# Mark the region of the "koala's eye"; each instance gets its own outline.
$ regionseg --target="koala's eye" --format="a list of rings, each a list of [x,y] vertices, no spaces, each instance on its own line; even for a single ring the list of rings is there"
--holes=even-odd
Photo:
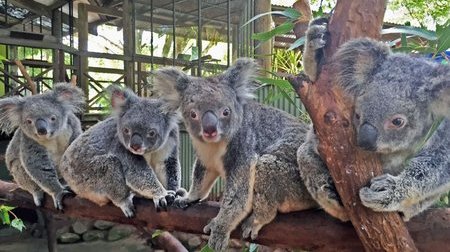
[[[404,120],[403,118],[396,118],[394,119],[393,119],[391,123],[393,123],[391,124],[399,128],[403,126],[405,121]]]
[[[229,108],[225,108],[222,113],[222,114],[224,117],[228,117],[231,113],[231,110]]]
[[[404,127],[406,125],[407,121],[406,117],[403,115],[396,115],[387,120],[386,121],[384,125],[385,129],[400,129]]]
[[[197,119],[198,117],[197,113],[193,110],[191,110],[190,113],[191,118],[193,119]]]
[[[54,115],[53,114],[50,118],[51,121],[56,121],[56,116]]]
[[[360,120],[360,115],[357,113],[355,113],[355,118],[356,120]]]
[[[124,134],[129,135],[130,133],[130,132],[129,128],[124,128],[123,131]]]
[[[156,131],[155,130],[151,130],[148,132],[148,136],[150,137],[154,137],[156,135]]]
[[[28,124],[32,124],[34,122],[30,119],[26,119],[26,121]]]

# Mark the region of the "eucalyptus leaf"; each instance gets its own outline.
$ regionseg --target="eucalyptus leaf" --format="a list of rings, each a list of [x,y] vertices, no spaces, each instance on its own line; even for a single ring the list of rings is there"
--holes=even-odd
[[[298,19],[301,15],[298,11],[292,8],[286,8],[285,10],[281,11],[272,11],[259,14],[255,16],[242,25],[241,28],[242,28],[254,21],[264,16],[269,15],[281,15],[293,20]]]
[[[439,53],[446,50],[450,48],[450,21],[448,21],[446,25],[442,26],[438,26],[436,27],[436,31],[438,38],[437,53]]]
[[[278,26],[271,30],[266,32],[256,33],[252,35],[252,38],[256,40],[265,41],[266,41],[273,38],[278,35],[285,34],[289,32],[294,28],[294,23],[292,22],[288,21]]]
[[[395,27],[384,29],[381,32],[382,35],[387,34],[393,34],[397,33],[404,34],[408,34],[417,36],[422,37],[428,40],[437,40],[438,38],[435,32],[420,28],[415,27],[403,26],[398,26],[400,27]]]
[[[17,218],[16,218],[11,222],[11,226],[22,232],[22,231],[25,227],[25,226],[22,220]]]
[[[286,50],[292,50],[301,46],[305,44],[306,38],[307,37],[303,36],[301,37],[292,43],[291,46]]]

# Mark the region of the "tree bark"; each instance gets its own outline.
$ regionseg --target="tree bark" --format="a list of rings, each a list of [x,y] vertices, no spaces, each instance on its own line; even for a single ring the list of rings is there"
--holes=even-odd
[[[352,123],[353,103],[345,97],[341,90],[333,84],[333,70],[329,62],[327,62],[322,69],[318,79],[315,84],[309,84],[299,79],[294,80],[293,86],[298,87],[297,92],[310,115],[320,141],[319,152],[326,163],[335,182],[336,188],[349,215],[351,221],[366,251],[418,251],[398,213],[375,213],[361,204],[358,193],[360,188],[368,184],[371,178],[382,174],[382,168],[376,155],[362,151],[355,146],[355,137]],[[329,23],[330,41],[325,50],[325,55],[328,61],[339,46],[350,39],[364,36],[379,39],[386,4],[385,0],[363,0],[359,1],[345,0],[339,0]]]
[[[297,248],[310,251],[361,251],[363,246],[358,238],[354,229],[350,223],[342,223],[320,210],[308,210],[286,214],[279,214],[276,219],[261,230],[257,239],[252,242],[270,246],[284,248]],[[137,198],[134,201],[136,208],[136,216],[130,219],[125,217],[120,209],[111,204],[106,205],[101,207],[89,201],[76,197],[69,197],[64,199],[64,213],[56,211],[50,198],[46,196],[45,203],[40,209],[51,214],[63,214],[67,216],[106,220],[151,229],[160,229],[168,231],[177,231],[201,234],[204,227],[210,219],[216,216],[219,210],[219,204],[215,202],[208,202],[195,205],[185,210],[169,208],[168,212],[157,212],[154,207],[153,201]],[[418,242],[418,248],[422,251],[445,251],[448,247],[448,237],[450,237],[450,209],[433,209],[411,220],[408,225],[411,234]],[[32,209],[36,208],[30,194],[18,188],[16,184],[0,181],[0,204],[4,204]],[[233,238],[239,238],[241,233],[239,228],[231,234]]]

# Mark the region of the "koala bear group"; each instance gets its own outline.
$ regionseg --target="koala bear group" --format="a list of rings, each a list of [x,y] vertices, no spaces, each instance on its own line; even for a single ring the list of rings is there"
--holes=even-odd
[[[320,207],[333,216],[343,221],[349,220],[327,169],[317,150],[318,142],[313,127],[280,110],[260,104],[253,100],[253,84],[258,68],[253,59],[241,58],[222,74],[207,78],[189,76],[175,68],[161,68],[154,73],[154,86],[160,98],[140,98],[130,90],[113,86],[109,87],[113,115],[82,133],[80,123],[75,114],[82,111],[84,98],[80,90],[67,84],[56,84],[53,91],[30,97],[13,97],[0,100],[0,129],[8,134],[16,130],[8,148],[6,156],[7,166],[19,186],[32,194],[36,205],[41,206],[44,192],[52,196],[56,208],[62,209],[62,199],[69,187],[78,195],[101,205],[111,202],[122,210],[126,217],[134,216],[133,194],[153,199],[156,207],[165,209],[169,205],[185,208],[206,198],[218,177],[225,178],[225,187],[219,213],[203,230],[210,233],[209,246],[215,250],[226,250],[232,231],[241,223],[243,237],[255,239],[262,227],[272,221],[278,212],[288,212]],[[450,190],[450,120],[450,67],[402,54],[392,53],[385,44],[368,39],[357,39],[344,44],[331,60],[336,72],[336,83],[354,98],[355,110],[353,122],[356,129],[357,145],[364,150],[377,153],[381,160],[385,175],[373,178],[370,184],[359,192],[362,204],[376,211],[399,211],[407,220],[430,206],[444,193]],[[315,20],[307,32],[304,59],[305,72],[314,82],[323,61],[323,49],[327,41],[326,20]],[[189,193],[180,187],[180,178],[178,123],[180,114],[194,146],[196,156]]]
[[[132,199],[135,193],[148,198],[152,198],[157,208],[165,208],[174,201],[176,195],[184,195],[185,191],[181,187],[181,169],[178,158],[178,117],[176,113],[166,113],[161,110],[163,106],[161,100],[156,99],[140,98],[130,90],[113,86],[109,88],[114,115],[82,133],[80,121],[74,114],[82,111],[85,101],[82,91],[78,88],[63,83],[54,85],[53,90],[39,95],[24,97],[11,97],[0,100],[0,129],[7,134],[16,130],[6,152],[6,165],[14,179],[20,187],[32,194],[36,205],[41,206],[45,192],[51,195],[56,208],[62,210],[62,197],[70,192],[67,186],[79,196],[90,200],[100,205],[112,202],[121,209],[128,218],[135,214]]]

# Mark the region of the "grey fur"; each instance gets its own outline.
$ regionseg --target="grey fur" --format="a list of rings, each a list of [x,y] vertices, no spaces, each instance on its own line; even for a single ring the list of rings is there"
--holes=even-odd
[[[40,207],[45,192],[52,196],[56,208],[62,210],[62,197],[69,192],[59,181],[57,170],[61,157],[68,146],[81,132],[81,123],[74,113],[82,112],[84,104],[83,92],[67,83],[59,83],[54,86],[53,90],[38,95],[26,97],[11,97],[0,100],[0,130],[6,133],[10,133],[16,130],[6,152],[6,164],[18,185],[32,194],[36,205]],[[40,130],[41,135],[37,134]]]
[[[209,246],[217,251],[226,249],[231,231],[243,220],[248,217],[243,224],[243,236],[255,238],[261,228],[275,218],[277,211],[285,212],[305,209],[317,206],[308,193],[301,180],[296,161],[296,150],[304,141],[307,127],[295,118],[282,111],[259,104],[252,100],[252,80],[257,70],[257,64],[251,59],[241,58],[224,73],[214,77],[205,78],[191,77],[173,68],[164,68],[157,71],[155,87],[172,110],[180,110],[196,151],[197,158],[194,166],[191,187],[186,197],[176,199],[175,204],[183,208],[207,197],[217,177],[221,176],[226,179],[224,193],[219,213],[203,230],[210,233]],[[211,122],[216,122],[214,130],[210,131]]]
[[[111,101],[114,112],[113,116],[95,125],[81,135],[65,152],[61,165],[61,173],[74,192],[81,197],[86,198],[102,206],[111,201],[122,210],[126,217],[134,216],[134,207],[132,202],[133,192],[148,198],[152,198],[157,208],[166,208],[175,197],[175,191],[180,189],[181,173],[178,157],[178,114],[170,112],[161,112],[162,102],[156,99],[140,98],[128,89],[123,90],[115,85],[108,88],[111,94]]]
[[[434,203],[440,195],[450,190],[450,119],[442,119],[442,116],[449,116],[450,76],[450,68],[422,58],[415,58],[405,54],[392,53],[385,44],[369,39],[363,38],[348,42],[339,49],[332,62],[337,71],[337,81],[355,100],[355,115],[354,122],[358,144],[363,148],[379,154],[385,175],[373,178],[370,185],[360,190],[360,197],[364,205],[376,211],[398,211],[403,213],[404,219],[408,220]],[[317,153],[317,141],[314,136],[300,148],[298,154],[299,164],[304,181],[317,180],[331,181],[327,170]],[[327,200],[319,197],[315,192],[325,184],[306,183],[311,195],[326,209],[333,209]],[[434,133],[427,139],[434,125],[438,125]],[[329,183],[325,186],[334,191],[333,185]],[[311,158],[311,149],[315,154],[315,158]],[[318,64],[313,61],[307,64]]]

